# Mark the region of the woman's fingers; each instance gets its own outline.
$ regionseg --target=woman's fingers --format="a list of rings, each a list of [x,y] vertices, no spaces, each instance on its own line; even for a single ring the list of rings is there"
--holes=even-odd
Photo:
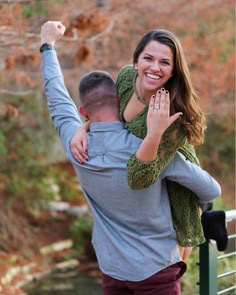
[[[152,95],[149,103],[149,107],[150,109],[154,109],[155,105],[156,96],[154,95]]]
[[[169,118],[170,112],[170,100],[169,91],[166,90],[165,93],[165,109],[167,113],[167,114]]]
[[[169,118],[169,125],[170,125],[175,121],[182,115],[184,114],[181,112],[177,112],[179,113],[176,113]]]
[[[160,103],[161,95],[161,91],[159,91],[161,90],[157,91],[155,98],[155,102],[154,107],[155,110],[159,110],[160,108]]]
[[[164,88],[161,89],[160,100],[160,109],[165,110],[166,97],[166,93]]]
[[[87,147],[85,146],[84,148],[83,143],[84,142],[79,143],[79,142],[75,143],[71,143],[70,145],[72,153],[74,157],[78,162],[82,164],[83,163],[87,161],[89,159],[86,151]]]
[[[169,92],[167,91],[163,88],[162,89],[157,91],[155,98],[154,109],[159,110],[159,109],[161,110],[165,110],[169,111]]]
[[[148,130],[153,133],[158,132],[163,132],[174,122],[182,115],[181,111],[171,116],[170,115],[170,93],[163,88],[162,89],[157,91],[156,95],[153,95],[150,100],[149,105],[149,109],[147,118],[147,122]]]

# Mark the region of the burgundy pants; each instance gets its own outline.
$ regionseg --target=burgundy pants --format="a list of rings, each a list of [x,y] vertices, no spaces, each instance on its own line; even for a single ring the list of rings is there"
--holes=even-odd
[[[103,289],[104,295],[181,295],[180,282],[180,278],[186,270],[186,265],[184,262],[180,262],[166,268],[150,277],[144,280],[136,282],[126,281],[120,281],[102,273],[103,283]]]

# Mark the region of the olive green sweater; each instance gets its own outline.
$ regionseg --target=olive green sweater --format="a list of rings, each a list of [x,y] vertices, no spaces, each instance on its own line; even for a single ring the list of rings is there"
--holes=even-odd
[[[129,185],[132,189],[141,189],[150,186],[168,164],[175,154],[177,150],[184,154],[187,159],[194,163],[200,165],[193,146],[188,143],[177,120],[164,133],[159,147],[156,160],[150,163],[141,162],[137,159],[135,153],[130,159],[127,164],[127,177]],[[205,240],[201,223],[198,200],[197,196],[186,188],[174,182],[167,181],[167,187],[169,195],[173,221],[173,225],[177,235],[178,243],[182,246],[195,246],[204,242]],[[125,122],[123,115],[124,110],[130,98],[134,91],[133,86],[133,82],[136,72],[132,65],[126,65],[121,70],[117,79],[117,88],[120,99],[120,113],[121,119],[128,130],[139,138],[144,138],[147,132],[146,119],[148,109],[148,105],[133,119],[129,122]],[[135,170],[131,168],[135,166]],[[146,172],[150,170],[150,174]]]

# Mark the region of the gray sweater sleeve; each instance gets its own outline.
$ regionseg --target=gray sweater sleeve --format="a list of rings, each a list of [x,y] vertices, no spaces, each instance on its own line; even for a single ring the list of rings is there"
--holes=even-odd
[[[186,160],[184,156],[179,152],[177,152],[174,158],[163,172],[162,176],[172,181],[176,182],[189,189],[197,195],[200,203],[206,203],[211,201],[221,195],[221,188],[218,182],[206,171],[197,165],[190,162],[190,161]]]
[[[45,93],[48,100],[48,106],[49,112],[54,124],[55,128],[59,135],[66,153],[70,153],[69,148],[69,143],[78,127],[80,127],[82,123],[79,116],[76,106],[65,86],[63,77],[59,62],[58,61],[57,54],[55,50],[50,50],[42,52],[42,57],[41,68],[44,85]]]

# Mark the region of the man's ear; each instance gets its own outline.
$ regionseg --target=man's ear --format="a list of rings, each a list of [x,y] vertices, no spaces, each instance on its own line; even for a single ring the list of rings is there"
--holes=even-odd
[[[84,106],[79,106],[78,109],[79,113],[84,117],[88,119],[89,119],[89,117],[83,107]]]

